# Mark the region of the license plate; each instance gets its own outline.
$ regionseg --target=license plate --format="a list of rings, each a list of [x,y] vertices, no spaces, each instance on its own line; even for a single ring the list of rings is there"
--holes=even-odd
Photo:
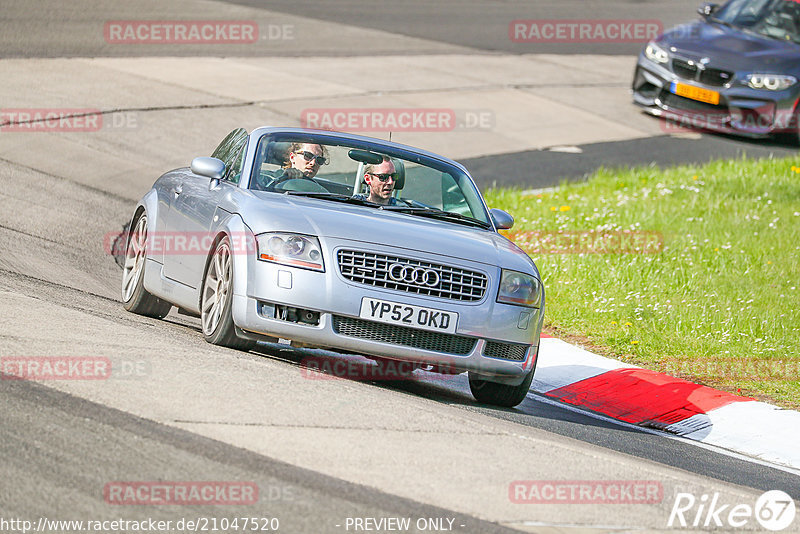
[[[676,82],[672,82],[670,90],[673,94],[694,100],[716,105],[718,105],[720,100],[720,96],[719,92]]]
[[[368,320],[420,329],[446,333],[455,333],[458,319],[458,313],[386,301],[370,298],[363,298],[360,311],[360,318]]]

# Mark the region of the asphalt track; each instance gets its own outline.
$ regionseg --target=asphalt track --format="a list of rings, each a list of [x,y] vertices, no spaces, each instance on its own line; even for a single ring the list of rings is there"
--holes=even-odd
[[[589,5],[585,0],[541,1],[444,0],[432,3],[421,0],[402,2],[373,2],[351,1],[322,3],[311,0],[278,0],[269,2],[270,10],[288,13],[302,13],[307,17],[385,31],[474,49],[478,51],[517,54],[545,53],[556,54],[595,54],[636,55],[642,47],[637,43],[514,43],[508,37],[507,29],[510,22],[519,19],[543,20],[599,18],[609,20],[654,19],[665,28],[693,19],[698,4],[691,0],[664,2],[615,0]],[[577,145],[578,151],[539,150],[462,160],[482,186],[511,186],[537,188],[555,185],[561,180],[583,180],[599,167],[621,168],[633,165],[673,165],[677,163],[700,163],[722,158],[782,156],[797,153],[796,143],[788,140],[751,141],[700,132],[685,136],[664,135],[628,141],[604,142]],[[252,6],[262,4],[254,0],[226,0],[232,3]],[[371,49],[368,41],[364,50]]]
[[[591,417],[531,395],[517,409],[503,410],[475,404],[463,377],[371,382],[310,379],[299,364],[310,352],[271,345],[249,354],[213,347],[203,342],[197,320],[172,313],[161,322],[124,313],[118,301],[119,270],[103,244],[128,218],[134,204],[159,173],[206,152],[230,128],[244,120],[266,122],[285,116],[275,112],[293,104],[284,100],[250,103],[239,93],[234,100],[217,85],[189,91],[186,79],[204,79],[214,62],[190,61],[198,50],[148,47],[144,67],[115,61],[142,53],[142,49],[106,47],[89,29],[109,19],[197,16],[248,16],[216,2],[137,3],[113,10],[103,4],[43,2],[33,11],[25,1],[3,5],[1,39],[4,63],[3,107],[43,105],[135,110],[138,127],[94,133],[1,133],[0,144],[0,356],[106,356],[119,363],[135,363],[142,372],[101,381],[0,382],[0,482],[0,517],[67,519],[226,517],[240,516],[279,517],[283,532],[343,532],[346,517],[449,517],[462,532],[664,530],[676,493],[718,494],[729,503],[752,503],[763,490],[780,489],[800,499],[800,479],[796,474],[650,432]],[[479,28],[511,18],[584,16],[576,3],[540,3],[535,14],[516,15],[515,8],[535,5],[527,2],[441,2],[434,18],[418,3],[285,3],[269,3],[265,21],[290,14],[316,20],[321,39],[305,41],[303,54],[283,69],[316,68],[317,77],[335,79],[318,56],[371,57],[402,53],[423,58],[528,53]],[[464,158],[483,186],[505,184],[533,188],[582,177],[597,166],[702,161],[719,155],[789,153],[793,149],[704,135],[699,139],[653,135],[605,143],[601,131],[593,142],[558,141],[581,150],[560,153],[545,145],[536,150],[487,153],[474,148],[491,144],[495,130],[486,132]],[[255,481],[262,496],[256,506],[115,506],[103,500],[103,487],[111,481]],[[652,505],[585,504],[526,505],[509,502],[508,487],[515,480],[657,480],[664,486],[664,501]],[[666,20],[694,7],[644,3],[614,3],[606,18],[654,9]],[[630,47],[599,52],[624,57]],[[364,25],[383,29],[380,35],[365,35]],[[185,62],[171,62],[169,56],[185,56]],[[80,59],[107,56],[107,62]]]
[[[432,3],[421,0],[402,2],[373,2],[351,1],[322,3],[311,0],[278,0],[269,2],[271,10],[287,13],[302,13],[307,17],[385,31],[474,49],[478,51],[517,54],[545,53],[556,54],[603,54],[636,55],[642,47],[637,43],[514,43],[508,37],[507,29],[510,22],[519,19],[543,20],[599,18],[609,20],[654,19],[665,28],[693,19],[698,4],[690,0],[666,2],[613,0],[589,5],[585,0],[541,1],[444,0]],[[599,167],[621,168],[633,165],[673,165],[677,163],[703,163],[713,159],[791,155],[797,152],[796,144],[786,139],[749,141],[722,135],[695,132],[686,136],[663,135],[628,141],[582,144],[570,152],[548,150],[530,151],[463,160],[481,186],[514,186],[526,188],[539,188],[555,185],[561,180],[583,180]],[[232,3],[252,6],[262,4],[254,0],[226,0]],[[364,50],[371,49],[368,41]]]
[[[515,187],[525,189],[534,189],[550,187],[565,181],[584,181],[601,166],[607,169],[624,169],[634,166],[657,166],[663,168],[678,164],[700,164],[719,159],[786,157],[797,153],[797,149],[791,142],[778,140],[749,140],[719,135],[693,133],[689,135],[675,137],[666,135],[621,141],[584,144],[463,159],[462,161],[482,187]]]
[[[6,1],[0,20],[4,26],[0,41],[0,58],[128,57],[133,56],[165,57],[206,55],[230,57],[298,57],[296,70],[313,77],[313,67],[304,66],[303,57],[343,57],[441,54],[510,55],[551,54],[569,56],[607,55],[624,57],[637,55],[641,43],[583,43],[579,42],[517,43],[510,41],[507,28],[513,20],[568,20],[653,21],[665,28],[696,18],[697,2],[692,0],[660,1],[611,0],[589,5],[583,0],[554,1],[502,0],[444,0],[431,3],[423,0],[388,1],[348,0],[325,2],[314,0],[227,0],[190,7],[191,2],[182,0],[166,6],[156,2],[138,2],[123,9],[96,2],[65,2],[42,0],[32,3]],[[701,131],[677,134],[659,132],[658,119],[640,116],[639,121],[650,122],[646,138],[605,140],[600,129],[591,142],[574,142],[575,151],[553,151],[549,144],[534,150],[507,150],[503,158],[462,158],[481,185],[511,185],[527,188],[545,187],[565,180],[582,180],[599,167],[625,167],[631,165],[668,165],[703,162],[727,157],[778,157],[797,153],[797,143],[788,139],[750,141]],[[254,45],[163,45],[118,46],[103,41],[103,25],[110,20],[185,20],[186,12],[227,21],[240,13],[220,8],[226,4],[249,9],[240,12],[259,23],[262,39]],[[586,90],[576,94],[586,108],[623,122],[642,113],[627,100],[622,107],[618,101],[610,104],[603,98],[608,89],[601,84],[586,83]],[[492,73],[487,80],[513,85],[530,83],[519,72]],[[564,86],[542,71],[541,86],[551,81],[560,89]],[[578,74],[586,68],[578,62],[571,67]],[[287,40],[279,28],[292,27]],[[573,130],[592,127],[581,123],[572,125]],[[379,70],[369,76],[381,78]],[[626,72],[623,85],[630,83]]]
[[[379,55],[401,53],[427,53],[441,48],[422,44],[412,47],[368,33],[374,30],[428,42],[450,45],[451,50],[467,49],[479,53],[528,54],[532,53],[636,55],[640,48],[640,43],[516,43],[509,39],[509,24],[515,20],[597,19],[626,21],[647,20],[666,28],[696,17],[697,2],[690,0],[659,1],[655,0],[609,0],[591,3],[581,0],[441,0],[435,2],[420,0],[342,0],[327,2],[312,0],[224,0],[206,5],[194,5],[179,0],[166,7],[157,2],[140,1],[125,7],[109,7],[96,2],[60,2],[53,0],[40,0],[33,4],[8,1],[2,18],[10,22],[0,39],[4,57],[74,57],[140,55],[135,49],[110,46],[92,28],[109,20],[187,20],[202,12],[225,13],[215,5],[227,4],[268,11],[257,19],[260,23],[277,25],[312,20],[341,25],[343,32],[355,27],[353,42],[344,44],[311,39],[317,28],[305,22],[294,29],[295,39],[284,48],[278,40],[263,36],[264,42],[259,47],[219,45],[213,49],[214,54],[253,56],[288,55],[302,56],[321,55]],[[148,45],[147,55],[195,55],[199,48],[193,46],[177,50],[170,45]]]
[[[124,313],[117,301],[118,268],[101,244],[112,220],[123,220],[132,201],[55,175],[47,175],[6,162],[2,171],[2,220],[0,226],[3,312],[0,327],[4,355],[103,355],[144,364],[143,374],[102,384],[77,381],[39,384],[1,381],[2,403],[2,511],[8,517],[181,519],[190,512],[180,508],[151,506],[123,507],[107,505],[102,498],[103,485],[114,480],[245,480],[257,482],[265,495],[274,488],[292,497],[264,501],[244,513],[279,517],[287,532],[336,532],[348,516],[464,517],[464,532],[491,532],[478,518],[521,529],[574,525],[654,528],[665,525],[670,498],[655,509],[632,510],[623,521],[612,506],[572,506],[567,522],[556,507],[532,510],[501,504],[507,484],[516,479],[653,479],[663,481],[667,496],[679,491],[717,492],[747,502],[749,490],[781,489],[799,497],[798,476],[653,434],[588,417],[532,397],[512,411],[475,405],[463,378],[384,383],[305,380],[299,364],[308,353],[272,346],[260,353],[244,354],[204,344],[196,320],[173,314],[160,322]],[[191,508],[191,516],[234,517],[239,509]],[[19,188],[18,183],[36,183],[38,188]],[[442,486],[441,494],[422,489]],[[474,499],[491,501],[488,509]],[[508,465],[499,458],[515,457]]]

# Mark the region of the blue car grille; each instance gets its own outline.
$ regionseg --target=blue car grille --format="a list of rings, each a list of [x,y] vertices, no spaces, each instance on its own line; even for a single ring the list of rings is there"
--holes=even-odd
[[[677,58],[672,59],[672,71],[680,77],[689,80],[698,81],[709,86],[724,86],[730,82],[733,78],[733,72],[712,68],[700,68],[695,62],[691,62]]]
[[[488,283],[488,277],[483,273],[445,265],[426,262],[418,260],[354,250],[339,250],[337,256],[340,272],[346,279],[361,284],[394,290],[461,301],[476,302],[484,297]],[[400,276],[402,268],[397,265],[406,267],[405,276]]]
[[[664,90],[659,97],[663,104],[670,109],[692,112],[703,112],[717,114],[721,116],[727,114],[728,110],[727,106],[721,105],[714,105],[686,98],[676,95]]]

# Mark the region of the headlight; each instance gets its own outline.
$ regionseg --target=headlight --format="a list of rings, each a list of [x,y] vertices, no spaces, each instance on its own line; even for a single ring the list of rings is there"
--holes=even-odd
[[[320,244],[317,238],[300,234],[271,232],[256,236],[258,247],[258,259],[291,266],[320,271],[324,271],[324,267]]]
[[[648,43],[645,49],[645,56],[652,61],[659,63],[667,63],[669,60],[669,54],[663,49],[651,41],[652,42]]]
[[[525,306],[539,308],[541,301],[541,282],[531,275],[503,269],[501,276],[500,285],[496,302]]]
[[[775,91],[783,90],[788,88],[795,84],[797,81],[796,77],[786,75],[766,74],[748,74],[746,77],[748,86],[755,89],[765,89]]]

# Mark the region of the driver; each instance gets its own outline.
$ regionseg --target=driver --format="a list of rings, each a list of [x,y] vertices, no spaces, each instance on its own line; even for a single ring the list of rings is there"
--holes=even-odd
[[[284,171],[289,178],[300,178],[313,179],[319,170],[321,166],[328,162],[325,152],[322,146],[318,144],[296,143],[292,143],[289,153],[289,167]]]
[[[331,162],[325,146],[313,143],[292,142],[290,143],[275,143],[269,150],[269,154],[264,155],[264,163],[274,164],[280,162],[281,168],[268,171],[261,170],[257,176],[252,188],[256,190],[274,190],[276,185],[290,180],[303,179],[313,180],[321,166]]]
[[[396,172],[395,166],[387,156],[383,156],[383,161],[379,164],[373,164],[365,166],[364,177],[369,189],[369,194],[366,196],[362,194],[353,196],[357,198],[378,204],[392,206],[397,205],[397,199],[392,196],[393,191],[395,186]]]

